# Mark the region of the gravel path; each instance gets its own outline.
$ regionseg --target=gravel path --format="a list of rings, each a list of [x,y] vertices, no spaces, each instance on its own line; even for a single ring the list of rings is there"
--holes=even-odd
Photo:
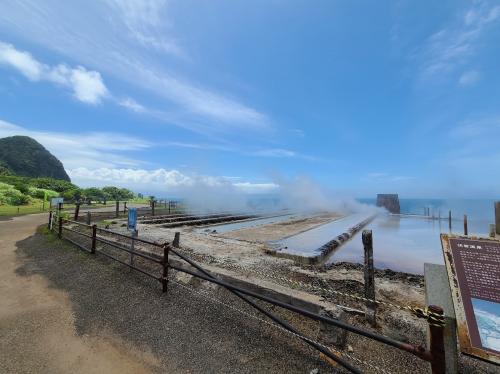
[[[68,296],[72,306],[76,333],[83,337],[106,333],[128,343],[132,349],[151,359],[157,365],[150,370],[160,372],[207,373],[253,373],[257,372],[276,373],[308,373],[316,368],[319,373],[336,372],[333,368],[319,359],[317,353],[292,337],[225,307],[208,301],[200,296],[195,296],[181,287],[171,284],[167,295],[162,294],[158,283],[134,272],[129,272],[120,265],[99,256],[92,256],[77,250],[74,246],[56,241],[50,243],[43,235],[37,235],[17,243],[17,255],[25,259],[16,272],[26,278],[41,274],[48,279],[50,287],[64,291]],[[224,290],[212,291],[221,299],[236,307],[253,314],[252,310]]]

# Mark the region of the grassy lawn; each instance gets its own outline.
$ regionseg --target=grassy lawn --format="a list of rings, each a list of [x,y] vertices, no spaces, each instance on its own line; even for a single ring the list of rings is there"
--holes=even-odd
[[[41,201],[36,201],[28,205],[15,206],[11,205],[0,205],[0,216],[12,216],[23,215],[28,214],[45,212],[49,211],[49,203],[46,201],[44,205]]]
[[[0,216],[14,216],[37,213],[46,212],[50,211],[50,203],[46,201],[44,205],[42,200],[36,200],[31,203],[27,205],[16,206],[10,205],[0,205]],[[108,201],[106,205],[99,203],[94,203],[91,205],[81,205],[80,210],[87,209],[115,206],[115,201]],[[130,203],[141,203],[146,204],[150,201],[147,199],[140,199],[136,198],[127,202]],[[75,204],[64,204],[64,209],[72,210],[75,208]],[[123,206],[121,202],[120,207],[123,210]]]

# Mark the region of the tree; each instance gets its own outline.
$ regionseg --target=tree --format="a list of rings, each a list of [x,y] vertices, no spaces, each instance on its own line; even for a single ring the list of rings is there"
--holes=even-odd
[[[102,188],[103,193],[111,200],[117,200],[115,201],[124,200],[128,200],[133,198],[134,196],[133,192],[125,188],[120,188],[113,186],[107,186]]]
[[[90,187],[92,188],[87,188],[82,191],[84,197],[89,203],[92,201],[104,201],[105,199],[104,193],[100,189],[95,187]]]

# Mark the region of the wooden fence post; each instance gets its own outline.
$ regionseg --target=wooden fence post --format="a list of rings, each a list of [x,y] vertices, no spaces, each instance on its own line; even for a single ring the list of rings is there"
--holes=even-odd
[[[151,202],[152,216],[155,216],[155,202],[153,199]]]
[[[363,230],[362,235],[362,240],[364,248],[364,276],[365,298],[371,300],[375,300],[375,288],[374,275],[373,252],[373,245],[372,230]],[[376,326],[376,306],[374,302],[370,301],[366,301],[366,319],[372,326]]]
[[[174,239],[172,244],[174,246],[172,247],[179,248],[180,244],[180,232],[175,232],[175,234]]]
[[[123,213],[126,213],[127,209],[127,203],[125,200],[124,204],[124,208]]]
[[[432,374],[445,374],[446,370],[445,352],[444,343],[444,327],[429,320],[430,342],[430,350],[432,358],[431,365],[431,370]],[[443,309],[438,306],[430,305],[427,309],[431,312],[443,316]]]
[[[468,215],[464,214],[464,235],[467,236],[468,234],[468,223],[467,216]]]
[[[86,216],[86,224],[89,225],[91,224],[91,212],[89,211],[87,211]]]
[[[63,219],[60,215],[59,215],[58,230],[58,236],[61,240],[62,236]]]
[[[169,245],[164,243],[163,247],[164,251],[163,255],[163,259],[162,286],[162,292],[167,292],[168,278],[167,280],[168,274],[168,270],[169,264],[168,260],[169,250]]]
[[[97,225],[95,224],[93,225],[92,226],[92,235],[91,252],[93,254],[95,254],[96,248],[96,241]]]
[[[115,217],[118,218],[119,216],[119,205],[120,205],[119,201],[116,201],[115,212]]]
[[[77,204],[76,202],[74,216],[74,221],[78,221],[79,215],[80,205],[79,201]]]
[[[52,225],[51,226],[53,215],[52,209],[49,213],[48,229],[50,230]]]

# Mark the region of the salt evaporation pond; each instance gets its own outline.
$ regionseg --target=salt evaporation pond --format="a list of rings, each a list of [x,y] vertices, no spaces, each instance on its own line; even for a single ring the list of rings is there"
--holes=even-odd
[[[433,220],[422,217],[412,217],[385,215],[381,215],[364,228],[371,229],[373,233],[374,253],[374,262],[376,268],[419,274],[423,274],[424,268],[424,263],[444,264],[440,240],[440,233],[449,233],[448,221],[444,219],[440,220]],[[326,263],[338,262],[342,261],[360,263],[364,263],[364,254],[361,236],[361,231],[349,241],[343,244],[329,259]],[[486,226],[483,221],[469,221],[469,233],[485,234]],[[463,222],[459,220],[452,220],[452,232],[463,233]]]
[[[220,234],[245,228],[247,228],[274,223],[281,222],[294,218],[299,218],[301,215],[293,214],[286,214],[282,215],[279,215],[254,219],[231,223],[210,226],[201,228],[195,231],[201,233],[215,231]]]
[[[337,236],[345,232],[350,228],[370,217],[371,214],[361,213],[356,213],[322,225],[309,230],[280,240],[271,242],[268,243],[281,249],[282,252],[309,257],[316,256],[319,252],[320,247],[329,242]]]

